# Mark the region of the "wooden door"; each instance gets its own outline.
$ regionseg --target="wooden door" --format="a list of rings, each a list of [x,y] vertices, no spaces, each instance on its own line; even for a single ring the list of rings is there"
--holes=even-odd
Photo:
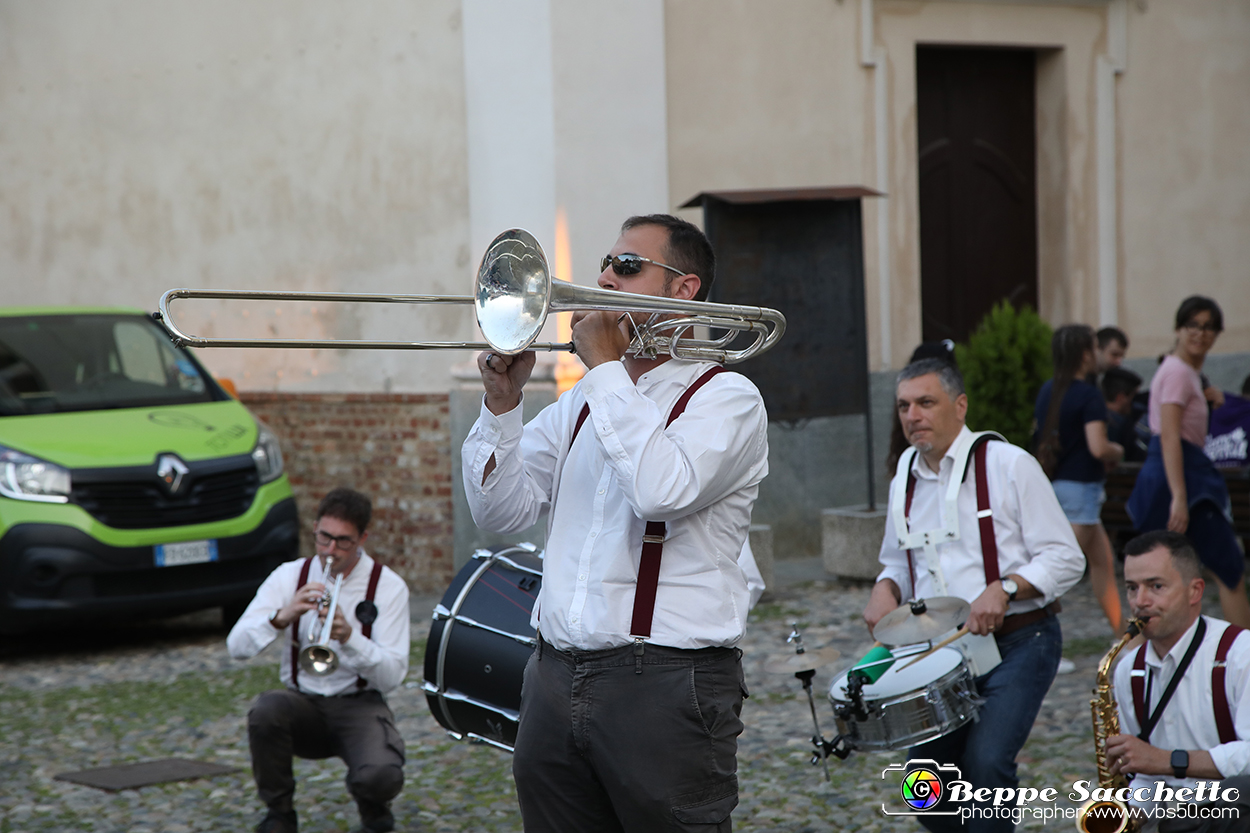
[[[1029,49],[917,47],[921,289],[923,339],[964,341],[992,306],[1003,299],[1037,308],[1037,231],[1035,133],[1035,53]]]

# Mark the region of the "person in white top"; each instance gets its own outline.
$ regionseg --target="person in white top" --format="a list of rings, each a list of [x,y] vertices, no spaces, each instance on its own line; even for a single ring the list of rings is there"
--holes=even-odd
[[[959,371],[943,360],[925,359],[907,366],[898,376],[896,403],[904,433],[913,449],[902,454],[891,489],[886,528],[879,557],[883,567],[863,614],[869,630],[904,601],[939,596],[956,596],[972,604],[966,625],[973,635],[992,635],[1003,661],[974,681],[983,700],[978,719],[936,740],[910,750],[911,759],[927,758],[961,767],[962,778],[977,788],[1014,788],[1018,785],[1015,757],[1024,744],[1061,659],[1062,637],[1057,617],[1058,599],[1081,579],[1085,562],[1047,477],[1031,454],[1002,440],[984,444],[984,466],[989,504],[984,513],[978,509],[978,471],[980,466],[969,453],[977,437],[964,425],[968,402]],[[1015,827],[1010,819],[973,818],[966,829],[977,831],[1010,831]],[[965,829],[954,816],[921,816],[921,824],[933,831]],[[931,543],[905,548],[904,535],[913,537],[928,532]],[[982,517],[989,519],[993,541],[981,540]],[[946,517],[954,486],[954,517]]]
[[[1113,774],[1126,774],[1134,792],[1148,787],[1130,802],[1140,810],[1145,830],[1245,830],[1250,820],[1250,714],[1250,632],[1220,620],[1200,615],[1205,586],[1198,555],[1186,536],[1161,529],[1136,537],[1125,546],[1124,577],[1128,602],[1133,616],[1145,619],[1145,644],[1122,658],[1115,670],[1115,689],[1121,732],[1108,738],[1106,764]],[[1198,812],[1177,813],[1178,806],[1210,795],[1208,786],[1201,797],[1196,792],[1200,781],[1221,781],[1220,794],[1223,799],[1229,788],[1239,788],[1240,826],[1220,827],[1221,818],[1201,818]],[[1156,786],[1161,782],[1172,794],[1172,801],[1152,799],[1168,797]],[[1175,820],[1165,819],[1170,807]]]
[[[403,783],[404,744],[383,695],[399,686],[407,673],[410,646],[408,587],[396,573],[372,559],[363,548],[372,506],[367,496],[344,487],[329,492],[318,506],[315,530],[316,557],[288,562],[269,575],[227,637],[227,646],[233,658],[250,658],[277,641],[281,649],[280,679],[286,688],[262,693],[247,715],[254,779],[268,812],[257,829],[261,833],[295,833],[298,821],[293,806],[294,782],[291,757],[316,758],[341,757],[348,766],[346,783],[358,806],[364,830],[373,833],[395,829],[389,803],[399,792]],[[339,575],[343,576],[327,645],[338,658],[338,667],[321,676],[301,668],[300,651],[318,640],[327,610],[321,606],[325,594]]]
[[[465,488],[474,519],[484,530],[518,532],[547,515],[543,585],[532,616],[541,640],[526,668],[513,768],[525,830],[728,831],[737,801],[736,752],[744,687],[738,645],[750,605],[748,585],[739,563],[760,481],[767,472],[767,416],[759,392],[746,378],[706,362],[659,357],[650,361],[630,353],[631,321],[618,313],[580,312],[573,315],[572,337],[579,357],[589,369],[582,381],[522,427],[521,395],[534,363],[532,352],[510,357],[486,353],[478,358],[486,394],[480,416],[463,445]],[[599,285],[610,290],[688,300],[705,300],[714,272],[713,250],[699,228],[667,214],[629,218],[602,266]]]

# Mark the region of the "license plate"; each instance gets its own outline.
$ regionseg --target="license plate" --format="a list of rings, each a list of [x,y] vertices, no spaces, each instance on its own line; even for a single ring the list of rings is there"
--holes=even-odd
[[[165,567],[210,562],[218,560],[217,545],[216,540],[201,540],[159,545],[155,546],[155,564],[159,567]]]

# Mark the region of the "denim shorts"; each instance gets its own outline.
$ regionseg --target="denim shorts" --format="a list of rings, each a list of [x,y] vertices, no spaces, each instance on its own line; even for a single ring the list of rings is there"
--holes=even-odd
[[[1095,525],[1100,523],[1100,512],[1106,496],[1103,482],[1086,482],[1066,480],[1055,480],[1052,485],[1059,503],[1070,524],[1085,525]]]

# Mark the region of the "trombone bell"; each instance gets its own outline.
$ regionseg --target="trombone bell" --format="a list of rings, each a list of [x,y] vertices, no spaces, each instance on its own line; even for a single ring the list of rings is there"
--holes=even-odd
[[[550,312],[591,311],[646,313],[656,320],[638,327],[629,354],[650,359],[665,353],[675,358],[736,363],[770,350],[785,331],[786,320],[780,312],[768,308],[674,299],[580,286],[551,278],[548,262],[538,241],[526,230],[514,229],[501,233],[488,248],[476,277],[473,296],[431,296],[277,291],[172,289],[161,295],[157,316],[177,346],[208,347],[273,347],[325,349],[393,349],[416,350],[445,349],[489,350],[511,356],[527,350],[574,350],[572,343],[540,343],[536,341]],[[175,324],[169,310],[173,300],[193,298],[227,300],[306,301],[341,303],[438,304],[473,304],[477,322],[486,342],[400,342],[363,340],[243,339],[205,337],[186,334]],[[727,330],[720,338],[701,339],[685,337],[685,333],[696,326]],[[751,333],[755,339],[743,349],[728,348],[739,333]]]

